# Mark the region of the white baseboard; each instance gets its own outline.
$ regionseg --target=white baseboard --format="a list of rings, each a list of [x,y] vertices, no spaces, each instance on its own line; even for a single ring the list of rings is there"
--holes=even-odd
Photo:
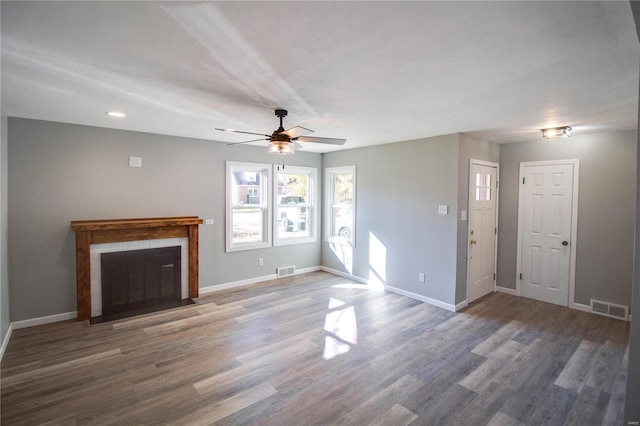
[[[7,346],[11,336],[13,328],[13,323],[10,323],[7,332],[3,341],[2,340],[2,345],[0,349],[0,361],[1,361],[4,355]]]
[[[223,290],[247,286],[266,281],[278,279],[277,274],[268,275],[242,280],[203,287],[199,287],[199,295],[201,295]],[[321,266],[297,269],[293,275],[298,275],[322,270]]]
[[[369,284],[368,280],[348,273],[324,266],[320,266],[320,270],[345,278],[364,284]]]
[[[499,292],[516,296],[516,291],[517,290],[508,288],[496,286],[495,289],[496,292]]]
[[[385,291],[389,291],[398,294],[417,300],[439,307],[452,312],[456,312],[456,305],[449,304],[447,303],[418,294],[401,289],[396,287],[385,285],[384,287]]]
[[[468,300],[465,300],[455,305],[455,312],[457,312],[462,309],[468,306],[470,304],[466,301]]]
[[[574,303],[569,305],[569,308],[578,310],[592,313],[590,305],[587,305],[578,303]]]
[[[384,290],[417,300],[454,312],[455,312],[468,304],[464,301],[457,305],[453,305],[415,293],[391,286],[387,285],[384,285]],[[364,278],[347,273],[324,266],[322,266],[321,270],[364,284],[369,284],[369,280]]]
[[[208,286],[199,288],[199,295],[201,295],[223,290],[247,286],[261,282],[266,281],[277,279],[277,274],[272,274],[248,279]]]
[[[77,311],[72,311],[74,312],[70,312],[41,317],[31,319],[12,322],[13,329],[20,329],[40,325],[56,322],[73,319],[77,319]]]

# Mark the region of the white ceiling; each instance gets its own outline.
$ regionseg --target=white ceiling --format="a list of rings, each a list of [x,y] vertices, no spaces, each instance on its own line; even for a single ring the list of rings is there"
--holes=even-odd
[[[462,132],[500,143],[539,140],[541,128],[571,124],[575,135],[637,128],[639,45],[629,2],[117,2],[2,2],[2,109],[6,115],[206,139],[219,142],[242,141],[248,137],[214,131],[218,127],[270,134],[279,124],[272,110],[280,106],[290,110],[284,128],[300,125],[314,129],[316,136],[348,138],[343,149]],[[309,151],[326,152],[337,147],[304,143]],[[111,109],[126,112],[127,118],[115,119],[104,114]]]

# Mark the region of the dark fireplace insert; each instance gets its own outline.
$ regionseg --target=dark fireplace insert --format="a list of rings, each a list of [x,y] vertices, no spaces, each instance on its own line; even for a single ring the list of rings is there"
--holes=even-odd
[[[102,309],[102,317],[98,317],[95,322],[99,322],[136,315],[183,304],[181,290],[181,246],[168,247],[105,253],[101,253]]]

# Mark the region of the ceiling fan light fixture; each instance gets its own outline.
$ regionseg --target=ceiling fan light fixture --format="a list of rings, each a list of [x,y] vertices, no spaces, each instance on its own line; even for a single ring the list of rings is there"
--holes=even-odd
[[[268,152],[269,154],[286,155],[295,154],[295,147],[293,142],[283,141],[272,141],[269,143]]]
[[[550,128],[541,130],[543,138],[548,139],[559,137],[570,137],[572,129],[570,126],[562,126],[564,127]]]

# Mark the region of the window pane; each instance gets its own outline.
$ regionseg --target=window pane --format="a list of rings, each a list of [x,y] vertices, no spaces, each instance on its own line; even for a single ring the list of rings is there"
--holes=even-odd
[[[245,172],[233,170],[232,191],[232,201],[234,205],[262,205],[262,195],[264,191],[262,189],[262,184],[259,173],[253,172]]]
[[[353,204],[353,174],[335,174],[333,180],[333,204]]]
[[[342,166],[344,167],[327,168],[325,176],[326,187],[325,232],[325,237],[330,243],[341,245],[349,245],[355,248],[355,239],[356,193],[356,166]]]
[[[279,238],[292,238],[310,236],[310,221],[309,208],[306,206],[295,206],[284,206],[279,208]]]
[[[333,236],[341,237],[347,240],[351,240],[352,229],[353,223],[352,210],[351,206],[333,206],[332,211],[332,219],[333,227],[331,231]]]
[[[262,233],[263,227],[263,210],[260,208],[233,208],[232,220],[233,236],[233,243],[258,242],[264,241]]]
[[[272,215],[270,209],[272,192],[267,191],[270,184],[272,166],[267,164],[232,162],[227,162],[227,196],[228,204],[226,208],[226,251],[247,250],[271,246]]]
[[[316,168],[292,166],[285,171],[276,172],[277,179],[276,196],[275,228],[276,244],[290,244],[314,241],[316,237],[315,216],[314,210],[316,203],[313,187],[315,184]]]
[[[305,174],[290,174],[278,173],[278,203],[287,205],[294,204],[301,204],[308,203],[308,176]]]

